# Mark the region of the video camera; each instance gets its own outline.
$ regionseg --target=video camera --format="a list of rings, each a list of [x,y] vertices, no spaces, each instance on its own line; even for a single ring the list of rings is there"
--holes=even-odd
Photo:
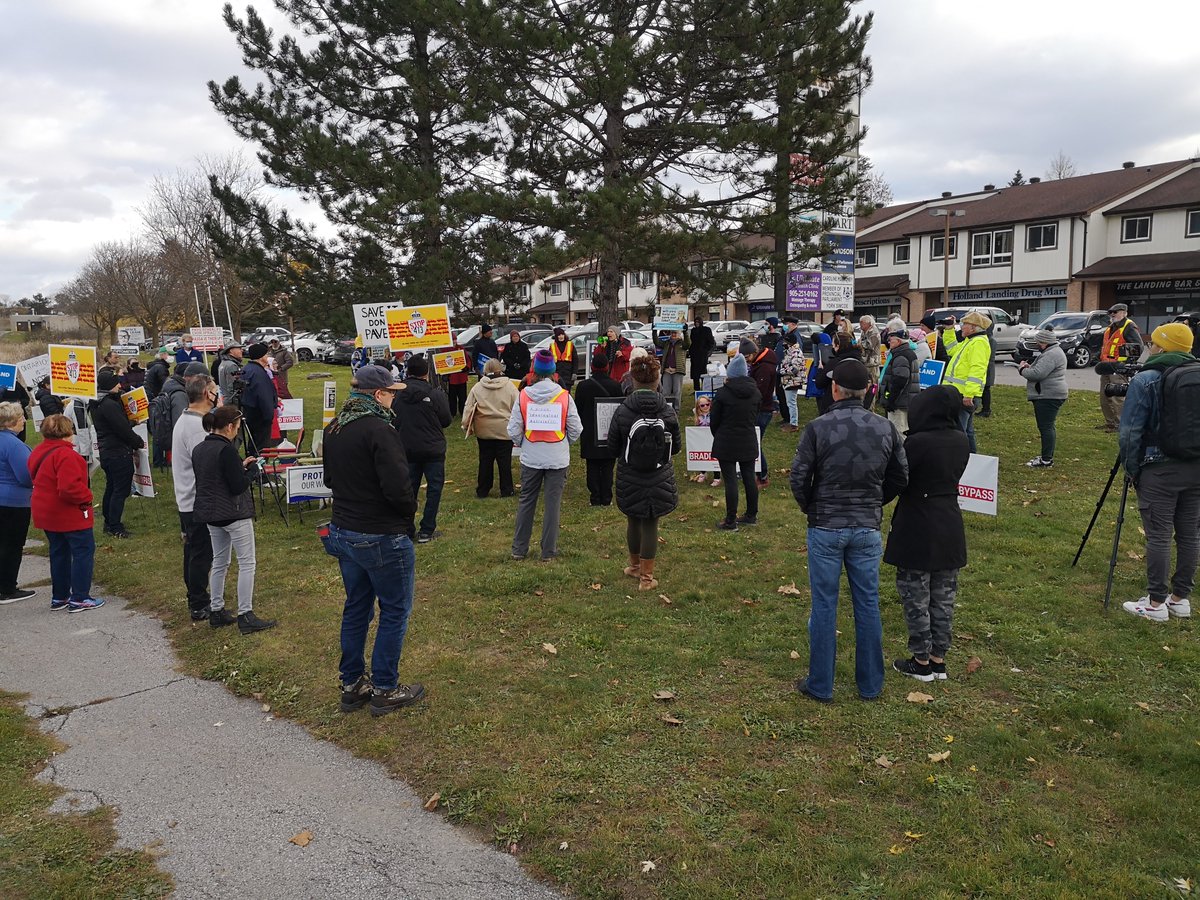
[[[1095,370],[1099,375],[1114,374],[1131,378],[1143,370],[1143,366],[1137,363],[1102,362],[1096,365]],[[1102,391],[1106,397],[1125,397],[1128,391],[1128,384],[1105,384]]]

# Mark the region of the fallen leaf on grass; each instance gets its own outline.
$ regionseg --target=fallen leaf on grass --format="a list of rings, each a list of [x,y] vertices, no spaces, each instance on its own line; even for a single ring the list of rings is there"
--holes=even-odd
[[[675,700],[677,696],[674,692],[666,689],[660,689],[654,692],[653,697],[656,701],[660,701],[667,702]]]
[[[1136,553],[1135,551],[1128,551],[1128,557],[1135,560],[1140,560],[1144,559],[1144,555]]]
[[[885,755],[881,755],[874,760],[875,764],[885,769],[890,769],[895,764]]]
[[[603,586],[601,583],[590,583],[590,588],[595,591],[601,590]]]
[[[785,595],[790,595],[801,596],[802,592],[797,587],[794,581],[793,582],[777,587],[777,593]]]
[[[972,674],[979,670],[982,666],[982,662],[980,658],[976,656],[972,656],[968,661],[965,668],[966,674]]]
[[[661,717],[661,721],[667,725],[678,726],[684,724],[683,721],[672,715],[666,714]]]
[[[540,597],[544,596],[544,590],[535,590],[533,595]]]
[[[559,849],[561,851],[565,851],[569,849],[569,845],[567,841],[560,842]]]
[[[543,643],[542,648],[545,652],[551,655],[557,655],[558,653],[557,648],[551,643]]]
[[[647,874],[653,871],[657,868],[654,862],[649,860],[641,861],[641,871],[643,874]]]
[[[722,505],[720,501],[712,501],[711,506],[714,508],[718,508]]]
[[[955,739],[953,735],[946,735],[943,739],[945,743],[949,744],[953,743]]]
[[[312,832],[306,829],[295,835],[289,839],[289,842],[301,847],[305,847],[312,841],[313,837]]]
[[[792,650],[789,654],[789,658],[793,660],[799,660],[801,657],[797,650]]]
[[[1193,883],[1190,878],[1175,878],[1173,881],[1174,888],[1183,894],[1190,894],[1193,887]]]
[[[901,855],[905,852],[907,848],[901,845],[897,844],[893,844],[888,850],[889,854],[897,856]]]
[[[1150,707],[1148,703],[1139,701],[1134,704],[1139,708],[1144,711],[1150,711]]]
[[[917,691],[913,691],[908,694],[906,698],[909,703],[926,704],[932,702],[935,698],[931,695]]]
[[[904,835],[907,839],[915,841],[919,840],[925,836],[925,833],[916,833],[909,831],[905,831]]]
[[[440,799],[440,792],[436,792],[424,803],[423,808],[425,811],[432,812],[437,809]]]
[[[664,594],[659,594],[658,596],[660,600],[667,604],[671,604],[671,598]]]
[[[936,763],[944,761],[949,758],[951,754],[950,750],[928,754],[929,761]]]

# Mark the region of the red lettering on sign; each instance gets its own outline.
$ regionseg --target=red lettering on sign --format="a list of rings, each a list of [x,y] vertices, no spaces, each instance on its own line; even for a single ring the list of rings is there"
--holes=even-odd
[[[995,490],[988,488],[984,488],[961,484],[959,486],[959,495],[968,499],[977,500],[985,502],[995,502]]]

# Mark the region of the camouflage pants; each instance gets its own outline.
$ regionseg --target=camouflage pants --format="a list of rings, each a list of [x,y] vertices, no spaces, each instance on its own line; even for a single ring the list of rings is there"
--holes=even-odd
[[[918,659],[928,659],[930,655],[943,657],[951,646],[953,612],[957,589],[958,568],[931,572],[898,568],[896,575],[896,586],[902,602],[909,634],[908,651]]]

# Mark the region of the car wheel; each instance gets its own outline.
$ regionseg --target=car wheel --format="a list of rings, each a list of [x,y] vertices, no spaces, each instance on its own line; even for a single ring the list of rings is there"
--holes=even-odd
[[[1069,361],[1077,368],[1086,368],[1092,363],[1092,352],[1088,346],[1082,344],[1069,355]]]
[[[298,357],[301,362],[310,362],[313,358],[312,352],[306,348],[300,348],[297,352]]]

